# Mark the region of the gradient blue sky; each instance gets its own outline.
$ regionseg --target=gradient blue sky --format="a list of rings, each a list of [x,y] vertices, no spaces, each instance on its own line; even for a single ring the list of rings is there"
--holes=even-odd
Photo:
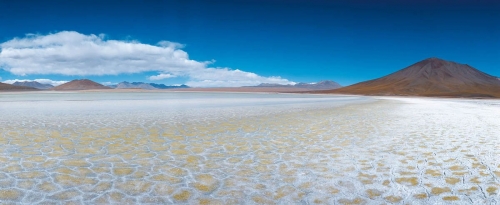
[[[201,0],[143,1],[113,0],[100,1],[94,0],[51,0],[47,1],[0,1],[0,42],[6,42],[16,37],[21,38],[30,33],[45,35],[62,31],[75,31],[82,34],[106,34],[106,39],[134,41],[152,45],[164,40],[185,44],[182,50],[188,53],[190,59],[198,61],[217,60],[211,67],[225,67],[254,73],[260,76],[278,76],[296,82],[313,82],[326,79],[337,81],[343,86],[383,76],[429,57],[437,57],[470,65],[492,75],[500,76],[500,3],[494,1],[460,0],[406,0],[359,1],[295,0],[280,1],[276,0]],[[171,84],[184,83],[189,77],[172,78],[151,82],[147,77],[158,73],[152,71],[135,74],[105,75],[93,75],[84,77],[100,82],[138,81]],[[1,79],[46,78],[56,80],[69,80],[83,77],[58,75],[54,74],[17,76],[5,70],[0,70]]]

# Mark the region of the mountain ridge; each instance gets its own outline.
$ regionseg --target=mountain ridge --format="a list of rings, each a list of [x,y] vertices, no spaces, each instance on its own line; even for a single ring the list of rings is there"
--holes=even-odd
[[[21,86],[30,87],[43,90],[45,89],[49,89],[55,87],[49,84],[43,84],[36,81],[17,81],[12,84],[12,85]]]
[[[413,64],[400,70],[379,78],[362,82],[349,86],[334,90],[330,90],[325,92],[326,93],[354,94],[371,95],[394,95],[417,96],[432,96],[455,97],[500,97],[500,82],[498,78],[483,72],[466,64],[462,64],[437,58],[428,58]]]
[[[325,90],[341,88],[342,86],[339,84],[333,81],[328,80],[324,80],[316,83],[299,83],[292,85],[273,84],[267,83],[262,83],[256,86],[245,86],[248,87],[284,87],[297,88],[301,88],[313,90]]]
[[[73,80],[71,81],[52,88],[50,89],[53,90],[59,91],[62,90],[82,90],[101,89],[111,89],[111,88],[95,82],[87,79],[76,79],[78,80]]]

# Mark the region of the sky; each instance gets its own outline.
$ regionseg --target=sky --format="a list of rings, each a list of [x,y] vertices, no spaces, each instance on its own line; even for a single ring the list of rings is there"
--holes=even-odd
[[[491,75],[500,76],[500,2],[475,0],[382,0],[378,1],[358,0],[204,0],[137,1],[125,0],[74,0],[20,1],[0,1],[0,81],[9,82],[16,80],[35,80],[56,85],[74,79],[87,78],[103,84],[112,84],[124,81],[161,83],[169,85],[186,84],[195,87],[218,87],[256,85],[262,83],[292,84],[298,82],[316,82],[322,80],[333,80],[344,86],[384,76],[427,58],[436,57],[470,65]]]

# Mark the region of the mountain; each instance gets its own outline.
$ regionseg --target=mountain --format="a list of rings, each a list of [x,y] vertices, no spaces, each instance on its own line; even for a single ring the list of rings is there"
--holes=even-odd
[[[365,95],[396,95],[419,96],[467,97],[500,97],[500,82],[497,78],[482,72],[466,64],[461,64],[436,58],[429,58],[409,66],[401,70],[386,76],[376,79],[359,83],[339,89],[326,91],[326,93],[360,94]]]
[[[111,89],[111,88],[100,84],[90,80],[86,79],[83,79],[79,80],[74,80],[64,84],[52,88],[52,90],[81,90],[100,89]]]
[[[291,88],[301,88],[309,90],[328,90],[340,88],[342,87],[341,85],[335,82],[326,80],[325,81],[321,81],[317,83],[298,83],[294,85],[271,84],[267,83],[262,83],[256,86],[249,86],[252,87],[273,87],[277,88],[279,87],[286,88],[284,87]]]
[[[53,87],[55,87],[49,84],[42,84],[38,82],[34,81],[25,81],[19,82],[21,81],[17,81],[12,84],[13,85],[22,86],[35,88],[38,89],[49,89]]]
[[[135,88],[146,89],[158,89],[153,86],[149,84],[140,82],[134,82],[130,83],[125,81],[116,85],[115,89],[131,89]]]
[[[169,86],[162,84],[148,83],[138,82],[134,82],[130,83],[125,81],[123,82],[122,82],[113,87],[117,89],[134,89],[138,88],[143,89],[165,89],[184,88],[188,88],[190,87],[185,85],[173,86]]]
[[[152,86],[159,89],[168,89],[183,88],[191,88],[188,86],[183,84],[181,85],[169,85],[169,86],[162,84],[148,83]]]
[[[341,85],[335,82],[326,80],[325,81],[321,81],[317,83],[299,83],[294,85],[294,87],[311,89],[314,90],[322,90],[337,89],[342,87]]]
[[[31,91],[38,90],[38,89],[30,87],[22,86],[13,85],[4,83],[0,83],[0,91]]]

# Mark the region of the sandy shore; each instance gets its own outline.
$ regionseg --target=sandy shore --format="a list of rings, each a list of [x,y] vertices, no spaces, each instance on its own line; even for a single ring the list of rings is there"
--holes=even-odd
[[[195,93],[171,97],[153,93],[136,96],[109,94],[77,93],[71,97],[55,94],[47,98],[19,96],[6,100],[6,94],[0,97],[0,201],[30,204],[37,203],[71,202],[87,204],[131,203],[242,204],[285,204],[308,203],[330,204],[399,203],[403,204],[462,203],[498,203],[500,185],[500,150],[498,144],[500,133],[500,100],[490,100],[376,97],[330,97],[307,95],[226,94],[202,96]]]

